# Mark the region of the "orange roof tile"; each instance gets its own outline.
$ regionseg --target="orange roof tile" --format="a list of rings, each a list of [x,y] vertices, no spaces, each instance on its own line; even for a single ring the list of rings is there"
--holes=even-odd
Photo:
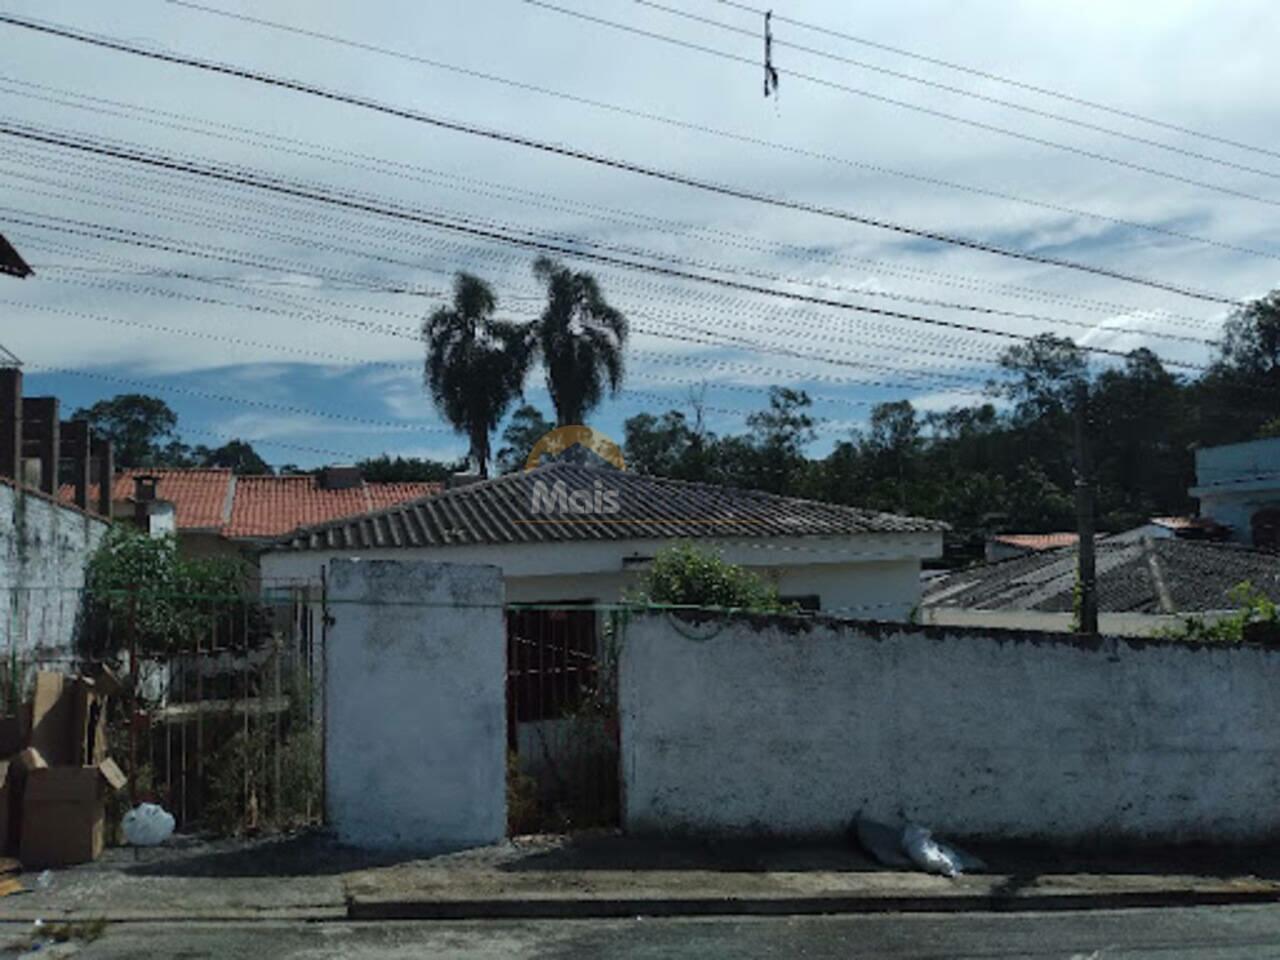
[[[179,531],[211,530],[232,538],[266,538],[288,534],[301,526],[321,523],[391,507],[442,492],[443,484],[428,482],[367,483],[347,489],[332,490],[321,487],[313,476],[234,476],[230,470],[221,468],[197,469],[129,469],[117,474],[113,493],[116,501],[132,499],[136,475],[155,475],[158,479],[157,498],[174,503]],[[70,504],[74,500],[74,487],[62,484],[58,498]],[[96,503],[98,492],[95,484],[89,494],[91,503]]]
[[[113,487],[113,498],[116,502],[131,500],[135,489],[134,479],[138,476],[154,476],[158,478],[157,498],[174,503],[177,524],[180,530],[221,530],[230,515],[230,501],[233,476],[228,468],[179,469],[150,468],[130,468],[116,474]],[[59,499],[69,503],[74,502],[74,486],[64,483],[59,490]],[[99,492],[95,483],[89,491],[89,503],[96,504]]]
[[[301,526],[321,523],[391,507],[438,493],[443,489],[442,484],[423,482],[386,483],[367,483],[347,489],[332,490],[320,487],[313,476],[247,476],[238,478],[231,518],[223,534],[233,538],[273,537],[289,533]]]
[[[1065,546],[1072,546],[1077,543],[1078,535],[1074,532],[1056,532],[1045,534],[1000,534],[990,538],[996,542],[1033,551],[1049,550]]]

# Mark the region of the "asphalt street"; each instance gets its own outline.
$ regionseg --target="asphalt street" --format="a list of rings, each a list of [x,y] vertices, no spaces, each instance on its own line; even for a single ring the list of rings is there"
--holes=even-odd
[[[4,957],[79,957],[85,960],[224,957],[321,958],[460,958],[466,960],[501,958],[730,958],[801,958],[970,960],[1004,958],[1052,958],[1056,960],[1155,960],[1262,960],[1280,957],[1280,906],[1047,913],[938,915],[934,914],[812,917],[441,922],[377,922],[125,923],[70,931],[83,937],[63,943],[30,941],[30,927],[10,924],[0,927]]]

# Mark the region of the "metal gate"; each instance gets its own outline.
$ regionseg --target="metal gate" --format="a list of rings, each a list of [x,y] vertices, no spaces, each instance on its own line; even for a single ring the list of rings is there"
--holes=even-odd
[[[611,625],[588,602],[507,606],[508,829],[514,835],[618,826],[620,811],[620,792],[616,676]]]

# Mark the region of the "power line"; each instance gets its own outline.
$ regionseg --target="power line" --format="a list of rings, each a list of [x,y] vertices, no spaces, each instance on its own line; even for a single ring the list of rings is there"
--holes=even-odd
[[[228,18],[270,28],[469,77],[677,128],[858,169],[1087,218],[1224,249],[1272,259],[1280,259],[1280,255],[1162,227],[1046,201],[1038,200],[847,158],[809,149],[611,103],[456,65],[395,49],[301,27],[179,0],[167,0],[177,5]],[[245,129],[219,124],[232,129]]]
[[[564,256],[568,256],[678,279],[712,284],[745,292],[879,316],[964,332],[1022,341],[1030,340],[1030,336],[970,324],[849,303],[797,292],[781,291],[745,282],[710,276],[659,264],[642,263],[607,254],[589,252],[530,238],[513,237],[498,231],[448,222],[429,215],[379,206],[373,201],[344,196],[325,195],[310,188],[278,179],[261,180],[248,173],[192,164],[159,155],[151,155],[60,138],[31,130],[0,125],[0,133],[41,142],[63,144],[73,149],[133,160],[142,164],[177,170],[296,197],[309,198],[346,208],[435,226],[469,235]],[[1083,352],[1124,358],[1124,352],[1094,346],[1078,345]],[[1206,366],[1179,361],[1167,361],[1168,365],[1204,371]]]
[[[853,43],[1002,84],[1167,130],[1271,157],[1280,158],[1280,152],[1197,130],[1053,89],[939,58],[921,54],[906,49],[775,13],[773,17],[774,21],[834,37]],[[720,4],[762,17],[766,10],[733,0],[714,0]]]
[[[116,51],[286,89],[445,129],[590,163],[712,193],[849,222],[1007,258],[1073,270],[1153,288],[1200,300],[1236,306],[1244,305],[1236,299],[1145,278],[1106,268],[1005,248],[998,245],[831,208],[719,184],[680,174],[511,133],[488,129],[460,121],[451,120],[282,77],[278,77],[240,67],[154,50],[57,26],[0,13],[0,22]],[[43,135],[7,126],[4,133],[39,141]]]
[[[1227,187],[1057,141],[875,93],[824,78],[794,70],[787,70],[787,76],[884,104],[1058,150],[1144,174],[1225,195],[1273,206],[1280,206],[1280,201]],[[731,61],[759,68],[757,60],[718,49],[561,6],[541,0],[522,0],[528,4],[567,16]]]
[[[1234,170],[1274,179],[1280,179],[1280,173],[1239,163],[1064,115],[991,96],[805,45],[774,37],[773,46],[788,48],[890,77],[1034,116],[1055,121]],[[651,0],[631,0],[636,4],[736,34],[758,39],[760,31],[740,27]],[[180,0],[167,0],[178,5],[197,6]]]
[[[612,208],[410,164],[207,120],[65,91],[59,93],[167,117],[177,117],[207,126],[218,133],[178,124],[167,124],[147,116],[133,119],[228,140],[225,130],[249,134],[261,140],[229,137],[234,141],[436,185],[511,201],[513,193],[522,202],[566,213],[581,214],[629,226],[658,227],[692,237],[710,237],[714,243],[752,251],[822,260],[843,266],[871,268],[885,273],[962,289],[985,291],[1022,298],[1067,304],[1083,310],[1106,313],[1151,312],[1128,305],[923,268],[790,246],[782,243],[761,243],[757,238],[712,227],[699,226],[636,212]],[[1154,232],[1267,258],[1280,256],[1151,226]],[[1160,309],[1161,317],[1203,326],[1205,320]],[[1046,204],[1049,208],[1111,221],[1107,216]],[[54,88],[9,79],[13,82],[45,90]],[[1136,222],[1114,219],[1120,225],[1144,228]],[[294,150],[277,143],[300,145],[308,150]],[[344,157],[356,157],[373,163],[354,163]],[[456,183],[479,185],[480,189],[460,188]],[[896,297],[893,293],[875,294]]]
[[[1199,336],[1124,326],[1119,324],[1098,324],[1061,317],[1052,317],[1025,311],[1018,311],[846,286],[825,281],[780,275],[768,272],[701,261],[667,257],[653,251],[582,240],[576,237],[565,237],[568,241],[613,251],[688,264],[704,269],[784,283],[837,291],[860,297],[887,298],[990,316],[1029,320],[1050,325],[1060,324],[1090,331],[1100,329],[1115,333],[1123,333],[1217,347],[1219,341]],[[423,264],[380,257],[365,249],[356,250],[319,244],[321,248],[330,249],[428,270]],[[310,233],[307,241],[286,234],[264,233],[259,229],[236,226],[237,230],[253,235],[263,235],[292,242],[314,244],[316,232]],[[256,210],[268,209],[258,204],[249,204],[224,194],[216,194],[220,205],[233,204]],[[133,203],[160,209],[168,213],[172,208],[146,201],[129,200]],[[102,201],[103,193],[96,191],[88,202],[102,206],[112,206]],[[345,232],[362,232],[359,225],[343,222]],[[10,175],[46,182],[28,173],[10,173]],[[148,186],[150,193],[179,192]],[[511,229],[521,229],[498,221],[499,225]],[[190,197],[189,191],[181,194],[185,199]],[[540,237],[548,234],[534,233]]]

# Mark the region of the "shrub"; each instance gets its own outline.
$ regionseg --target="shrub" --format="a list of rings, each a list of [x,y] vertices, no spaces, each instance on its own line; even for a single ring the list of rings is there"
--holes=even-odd
[[[776,588],[759,576],[738,565],[727,562],[719,554],[687,544],[678,544],[666,548],[658,553],[651,568],[643,578],[639,600],[656,604],[739,609],[766,612],[776,612],[785,609],[779,601]]]
[[[1210,623],[1201,617],[1187,617],[1180,626],[1161,631],[1160,636],[1200,642],[1241,643],[1252,633],[1280,631],[1280,607],[1262,591],[1246,580],[1234,587],[1229,594],[1231,601],[1239,607],[1235,613]]]

